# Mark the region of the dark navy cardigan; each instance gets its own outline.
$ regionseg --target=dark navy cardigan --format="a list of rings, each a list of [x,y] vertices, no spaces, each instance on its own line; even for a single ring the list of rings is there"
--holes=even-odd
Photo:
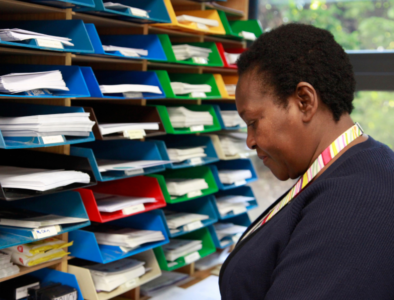
[[[221,271],[219,282],[222,300],[254,300],[258,299],[271,300],[354,300],[394,300],[394,153],[386,146],[369,137],[367,141],[356,145],[348,150],[323,173],[319,178],[303,191],[266,224],[240,242],[224,264]]]

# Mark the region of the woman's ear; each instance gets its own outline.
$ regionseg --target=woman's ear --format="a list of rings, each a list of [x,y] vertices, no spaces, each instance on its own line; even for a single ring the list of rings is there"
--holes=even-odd
[[[310,83],[304,82],[300,82],[297,86],[294,94],[297,105],[302,115],[302,121],[307,123],[311,121],[313,117],[316,113],[319,105],[318,96],[316,91]]]

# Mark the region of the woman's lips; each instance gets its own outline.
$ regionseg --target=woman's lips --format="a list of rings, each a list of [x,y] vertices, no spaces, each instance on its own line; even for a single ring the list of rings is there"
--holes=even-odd
[[[262,161],[263,159],[264,164],[268,159],[268,156],[264,155],[258,155],[258,156]]]

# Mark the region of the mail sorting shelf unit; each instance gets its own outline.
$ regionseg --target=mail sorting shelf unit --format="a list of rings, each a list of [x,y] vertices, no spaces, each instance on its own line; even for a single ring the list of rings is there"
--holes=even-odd
[[[0,4],[7,14],[1,16],[0,20],[16,20],[23,15],[23,19],[32,20],[39,18],[43,20],[67,20],[71,19],[79,20],[96,25],[100,34],[112,35],[117,34],[169,34],[171,41],[175,43],[184,41],[203,42],[216,42],[221,43],[227,48],[239,48],[245,46],[244,42],[228,40],[222,37],[215,37],[208,35],[195,34],[191,32],[183,33],[172,30],[145,25],[141,25],[123,21],[89,15],[81,13],[72,13],[70,9],[64,9],[9,0],[0,0]],[[44,64],[88,66],[98,70],[110,70],[137,71],[156,70],[161,69],[172,73],[185,71],[180,65],[173,63],[163,65],[163,63],[143,60],[136,62],[124,59],[116,59],[96,57],[89,55],[65,53],[56,53],[49,51],[45,51],[0,47],[0,54],[9,62],[15,64]],[[195,74],[210,73],[235,74],[225,70],[219,67],[189,66],[188,70]],[[35,103],[56,105],[69,106],[71,101],[77,103],[76,99],[65,98],[63,99],[37,99],[32,102],[32,99],[28,99],[29,103]],[[175,10],[196,10],[207,9],[206,4],[190,2],[187,7],[174,3]],[[221,4],[243,10],[245,19],[247,12],[247,0],[236,1],[230,0]],[[68,153],[69,146],[63,146],[44,150],[64,154]],[[61,263],[55,263],[58,269],[63,271],[67,270],[67,262],[64,258]],[[144,105],[146,100],[134,100],[128,102],[137,105]],[[201,99],[189,100],[188,104],[201,104]],[[80,5],[82,1],[68,0],[71,8],[73,3]],[[132,295],[138,298],[138,287]],[[23,102],[28,100],[22,99],[13,99],[13,101]],[[193,272],[193,264],[189,264],[189,272]],[[64,5],[67,1],[63,1],[53,1]],[[63,238],[67,238],[64,234]]]

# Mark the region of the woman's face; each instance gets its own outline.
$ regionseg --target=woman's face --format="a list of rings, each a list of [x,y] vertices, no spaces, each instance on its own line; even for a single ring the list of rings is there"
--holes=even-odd
[[[290,178],[295,179],[304,173],[309,165],[314,150],[311,142],[310,135],[308,138],[308,126],[303,123],[298,101],[296,97],[289,97],[287,108],[275,101],[275,97],[270,88],[263,89],[262,78],[253,71],[249,71],[241,76],[237,85],[236,94],[236,98],[237,110],[247,125],[247,146],[252,149],[256,149],[258,156],[279,180],[286,180]]]

